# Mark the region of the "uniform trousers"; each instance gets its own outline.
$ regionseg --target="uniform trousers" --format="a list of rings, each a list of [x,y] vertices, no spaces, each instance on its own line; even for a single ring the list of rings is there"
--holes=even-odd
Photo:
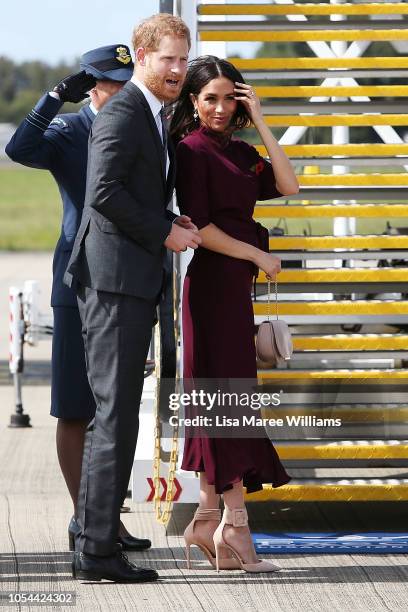
[[[51,391],[51,415],[65,420],[74,420],[89,421],[95,416],[95,404],[92,392],[89,385],[86,369],[83,342],[81,334],[81,322],[78,308],[74,306],[58,306],[53,308],[52,366]]]
[[[152,327],[156,319],[156,299],[147,299],[96,290],[78,284],[77,293],[79,310],[81,318],[88,378],[96,403],[96,412],[86,431],[78,505],[78,518],[82,531],[76,540],[76,549],[85,553],[101,556],[109,555],[115,552],[120,519],[120,507],[126,495],[135,453],[139,423],[139,409],[143,387],[145,363],[152,334]]]

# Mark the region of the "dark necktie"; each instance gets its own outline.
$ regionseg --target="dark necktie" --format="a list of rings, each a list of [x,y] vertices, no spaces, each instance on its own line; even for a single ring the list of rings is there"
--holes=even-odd
[[[166,160],[167,158],[167,143],[168,139],[167,128],[167,119],[164,106],[162,106],[160,112],[161,121],[162,129],[162,140],[165,158]]]
[[[168,141],[167,124],[167,120],[164,106],[162,106],[160,111],[160,115],[162,128],[162,134],[163,156],[163,165],[165,177],[167,177],[167,147]]]

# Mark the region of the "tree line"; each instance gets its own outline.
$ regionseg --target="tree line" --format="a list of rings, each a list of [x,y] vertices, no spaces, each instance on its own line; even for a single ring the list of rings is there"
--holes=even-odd
[[[51,66],[42,61],[28,61],[18,64],[8,57],[0,56],[0,122],[19,124],[45,92],[51,90],[61,79],[79,69],[79,59],[71,64],[62,62],[56,66]],[[267,42],[259,46],[256,57],[312,57],[315,55],[304,42]],[[389,42],[373,42],[364,54],[366,56],[386,56],[399,55]],[[316,142],[329,142],[331,137],[330,128],[314,128],[308,130],[308,138],[312,138]],[[376,138],[371,128],[358,128],[353,130],[352,140],[361,141],[369,141]],[[302,82],[291,80],[274,80],[275,85],[290,85],[301,84],[318,85],[322,80],[303,80]],[[362,84],[384,84],[393,83],[392,79],[384,78],[380,79],[366,78],[358,80]],[[62,112],[72,112],[77,110],[81,105],[73,104],[65,104]],[[274,130],[279,137],[281,130]],[[266,84],[262,80],[256,84]]]
[[[0,122],[18,124],[30,111],[42,95],[53,88],[59,81],[69,74],[78,70],[78,61],[73,64],[61,63],[56,66],[49,66],[46,62],[36,61],[29,61],[18,64],[6,57],[0,55]],[[70,112],[78,108],[78,105],[65,104],[63,112]]]

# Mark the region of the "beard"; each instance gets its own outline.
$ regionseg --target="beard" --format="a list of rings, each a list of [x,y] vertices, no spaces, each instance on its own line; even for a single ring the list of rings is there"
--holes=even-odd
[[[144,78],[144,83],[153,94],[160,100],[166,102],[170,102],[176,100],[179,94],[179,90],[171,95],[166,88],[166,78],[159,75],[151,69],[146,67]]]

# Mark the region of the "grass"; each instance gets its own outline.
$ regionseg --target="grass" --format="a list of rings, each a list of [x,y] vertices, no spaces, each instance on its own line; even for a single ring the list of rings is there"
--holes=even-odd
[[[53,250],[57,241],[61,225],[62,207],[58,190],[53,178],[48,171],[35,170],[11,164],[2,164],[0,168],[0,250],[32,251],[39,250]],[[295,235],[303,235],[304,230],[314,235],[332,235],[333,219],[327,218],[318,218],[300,219],[288,218],[285,223],[283,219],[280,225],[287,228],[287,233]],[[380,234],[385,231],[386,219],[371,218],[358,218],[357,223],[357,234]],[[408,224],[407,219],[389,219],[392,226],[403,226]],[[261,222],[270,228],[277,224],[277,219],[265,219]]]
[[[59,235],[61,223],[62,207],[58,190],[54,180],[48,171],[37,170],[11,165],[2,165],[0,171],[0,250],[52,250],[55,246]]]

